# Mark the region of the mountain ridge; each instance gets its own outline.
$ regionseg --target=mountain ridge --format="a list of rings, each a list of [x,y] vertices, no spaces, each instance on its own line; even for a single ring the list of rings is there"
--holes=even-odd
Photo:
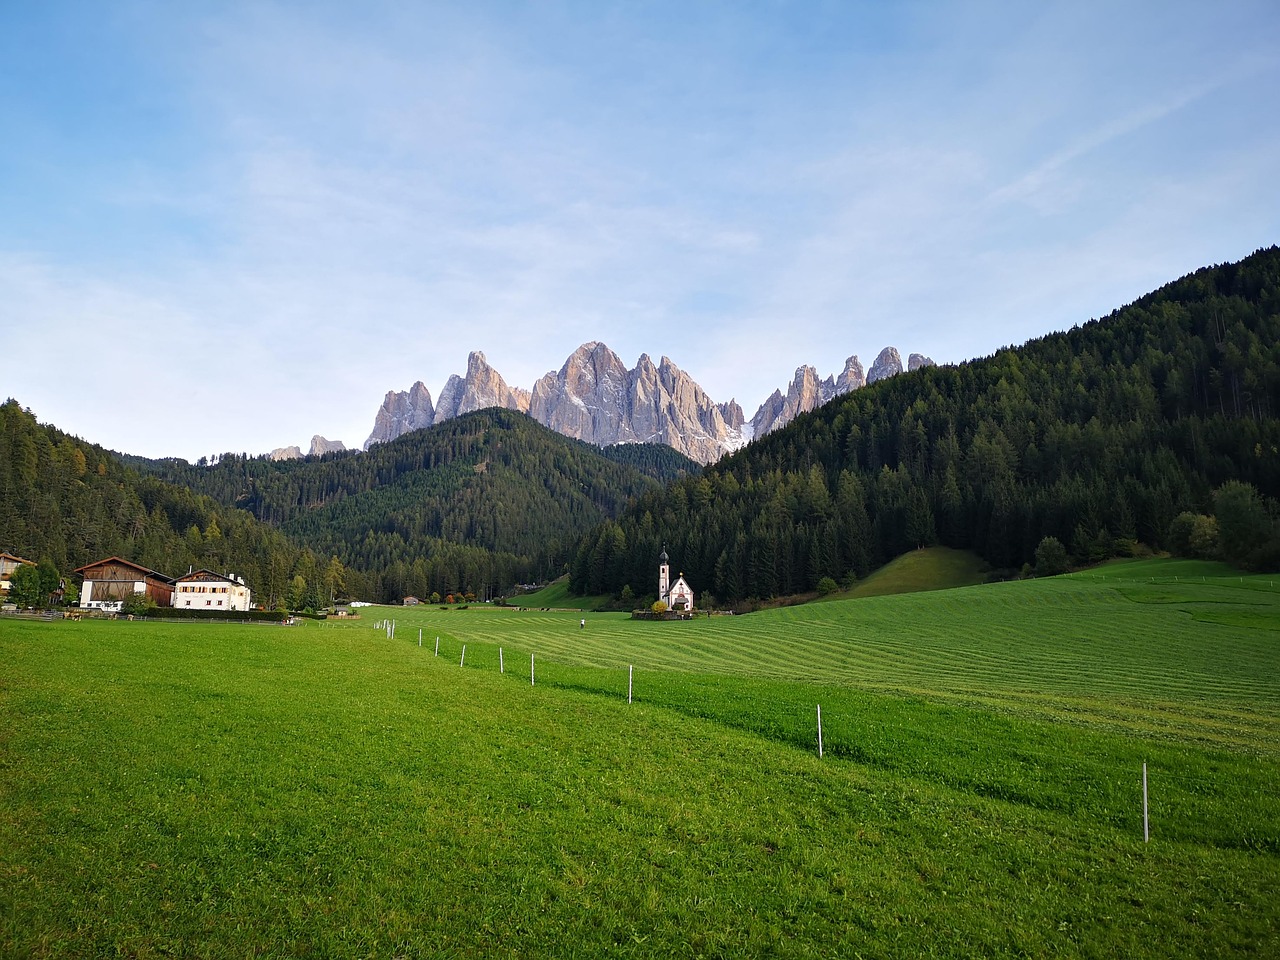
[[[806,365],[798,368],[785,393],[776,389],[749,420],[735,398],[717,404],[697,382],[665,355],[656,365],[646,352],[630,370],[617,354],[602,341],[590,341],[579,346],[560,367],[539,378],[530,390],[510,387],[478,350],[469,355],[466,376],[451,375],[434,404],[429,389],[419,380],[407,391],[388,391],[363,446],[365,450],[416,429],[439,425],[463,413],[489,406],[517,410],[561,434],[601,446],[628,443],[662,443],[705,465],[844,393],[904,371],[897,348],[884,347],[866,375],[857,354],[848,358],[841,373],[820,381],[816,368]],[[908,367],[913,370],[934,364],[930,358],[913,352]]]

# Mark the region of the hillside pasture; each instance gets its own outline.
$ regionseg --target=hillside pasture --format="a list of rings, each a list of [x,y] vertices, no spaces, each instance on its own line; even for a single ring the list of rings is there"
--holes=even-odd
[[[441,637],[454,654],[463,642],[471,643],[471,663],[497,662],[497,648],[504,645],[516,659],[533,653],[554,662],[619,670],[674,671],[799,681],[900,695],[1152,737],[1166,737],[1234,749],[1272,750],[1280,735],[1280,579],[1243,575],[1217,564],[1162,560],[1119,563],[1071,576],[789,607],[743,616],[717,616],[670,622],[633,621],[625,614],[586,613],[587,629],[579,629],[579,613],[473,607],[467,610],[380,610],[397,621],[400,638]]]
[[[1263,580],[1136,565],[1052,580],[815,605],[754,615],[659,623],[577,612],[376,608],[357,621],[283,626],[0,620],[0,953],[25,956],[857,956],[1262,956],[1280,953],[1280,751],[1277,747],[1277,596]],[[1152,841],[1142,842],[1141,763],[1151,776]],[[825,756],[816,754],[816,705],[822,704]]]
[[[855,584],[844,596],[855,598],[890,595],[975,585],[983,583],[987,578],[988,565],[972,552],[936,546],[914,550],[894,559]]]

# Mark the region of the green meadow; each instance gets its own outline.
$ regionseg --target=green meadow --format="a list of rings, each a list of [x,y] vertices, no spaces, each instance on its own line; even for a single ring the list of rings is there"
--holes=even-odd
[[[490,608],[366,608],[361,619],[293,626],[0,620],[0,948],[7,957],[204,956],[425,957],[511,956],[1052,957],[1280,956],[1280,591],[1274,581],[1207,564],[1144,560],[1048,580],[856,599],[681,622],[631,621],[626,615]],[[1142,764],[1148,772],[1150,842],[1143,838]]]

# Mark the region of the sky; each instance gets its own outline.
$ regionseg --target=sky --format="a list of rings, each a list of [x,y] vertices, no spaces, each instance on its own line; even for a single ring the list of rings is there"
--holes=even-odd
[[[362,446],[385,394],[423,380],[434,396],[478,349],[512,386],[530,387],[583,343],[603,340],[631,367],[642,353],[669,357],[720,402],[735,397],[748,415],[804,363],[826,377],[856,353],[867,367],[884,345],[955,364],[1102,316],[1175,278],[1280,242],[1280,13],[1276,0],[969,2],[750,0],[654,2],[313,2],[0,0],[0,392],[64,431],[123,453],[187,458],[308,445],[313,434]]]

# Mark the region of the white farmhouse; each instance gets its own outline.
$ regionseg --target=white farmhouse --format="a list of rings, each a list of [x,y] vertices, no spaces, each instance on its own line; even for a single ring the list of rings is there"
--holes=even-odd
[[[242,578],[231,574],[221,575],[205,569],[198,569],[176,579],[174,589],[172,607],[180,609],[199,609],[209,611],[246,611],[251,609],[251,592]]]

